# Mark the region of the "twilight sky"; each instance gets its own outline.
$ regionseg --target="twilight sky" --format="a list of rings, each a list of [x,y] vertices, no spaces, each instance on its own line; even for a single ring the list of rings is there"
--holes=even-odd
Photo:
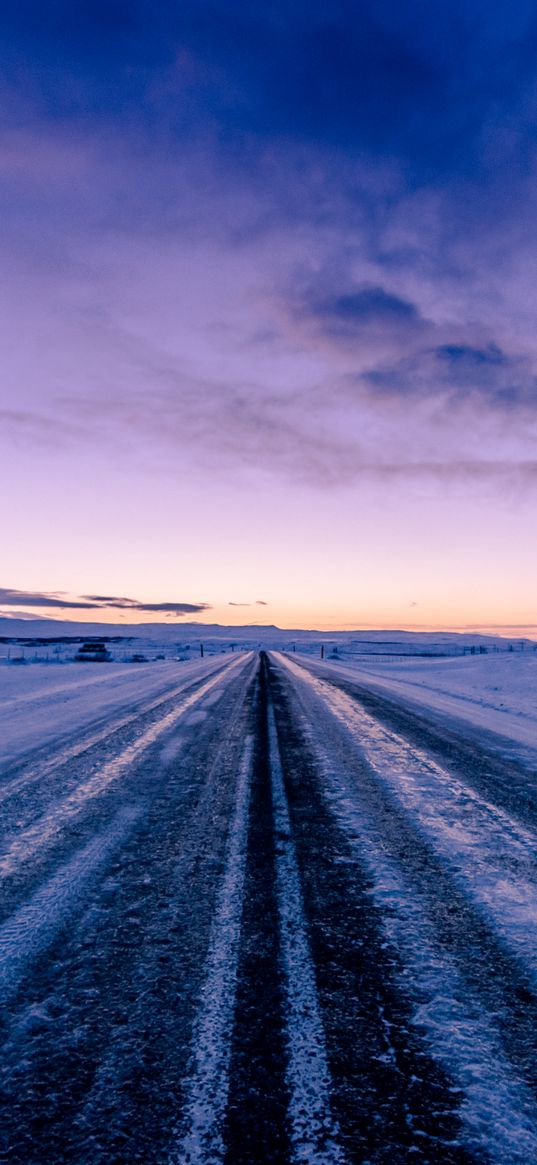
[[[0,402],[2,519],[1,611],[71,618],[181,619],[302,626],[537,629],[537,13],[530,0],[382,0],[272,0],[251,5],[235,0],[76,0],[3,0],[0,30],[0,221],[2,385]]]

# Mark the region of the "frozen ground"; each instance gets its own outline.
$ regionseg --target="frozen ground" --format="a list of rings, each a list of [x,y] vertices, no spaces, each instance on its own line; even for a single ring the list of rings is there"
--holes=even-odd
[[[475,716],[504,716],[504,725],[531,724],[532,658],[483,658],[352,667],[296,654],[247,652],[184,663],[5,667],[1,681],[5,759],[0,771],[0,1158],[12,1165],[389,1165],[525,1165],[537,1160],[537,772],[531,749],[487,729]]]
[[[156,698],[187,677],[202,675],[214,668],[214,658],[189,662],[165,661],[132,664],[108,663],[102,664],[80,663],[59,664],[51,663],[33,663],[23,666],[4,663],[0,668],[0,764],[16,759],[19,755],[103,720],[108,721],[112,713],[131,713],[141,702]]]
[[[452,719],[461,719],[471,725],[499,735],[511,742],[521,755],[537,754],[537,652],[531,649],[523,651],[470,655],[438,659],[420,658],[328,661],[323,664],[314,662],[316,673],[325,675],[336,674],[362,681],[368,685]],[[308,656],[308,665],[313,662]]]

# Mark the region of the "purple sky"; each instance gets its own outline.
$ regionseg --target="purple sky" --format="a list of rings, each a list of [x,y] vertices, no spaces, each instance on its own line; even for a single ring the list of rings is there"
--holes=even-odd
[[[1,610],[95,618],[88,595],[105,597],[97,617],[162,618],[162,612],[213,621],[318,626],[537,627],[534,589],[537,561],[537,287],[536,185],[537,19],[530,3],[294,3],[161,3],[7,1],[2,18],[1,142],[2,388],[0,407],[3,516]]]

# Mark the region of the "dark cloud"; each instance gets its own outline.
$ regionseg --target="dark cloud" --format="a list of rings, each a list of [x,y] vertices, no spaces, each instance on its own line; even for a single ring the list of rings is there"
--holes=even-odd
[[[165,612],[178,615],[197,613],[204,610],[211,609],[210,605],[205,603],[181,603],[173,602],[146,603],[124,597],[102,596],[86,595],[82,597],[97,606],[133,610],[140,612]]]
[[[461,344],[452,343],[440,345],[433,349],[420,349],[408,357],[376,367],[365,373],[360,373],[357,378],[360,383],[365,383],[378,392],[400,397],[416,398],[449,397],[460,401],[477,399],[494,409],[534,409],[537,404],[537,377],[529,361],[523,356],[507,354],[494,343],[482,348]]]
[[[425,324],[414,303],[389,291],[384,286],[364,284],[357,286],[348,285],[345,289],[333,289],[334,275],[330,273],[326,275],[317,275],[310,285],[298,292],[296,307],[290,306],[298,319],[311,324],[323,335],[337,340],[346,341],[363,338],[364,334],[405,332],[413,334]]]
[[[234,607],[249,607],[253,605],[257,605],[264,606],[269,605],[265,602],[260,600],[256,600],[254,604],[250,603],[242,602],[236,602],[232,601],[228,602],[228,605]]]
[[[509,362],[504,352],[495,344],[490,344],[487,348],[483,349],[461,344],[446,344],[436,348],[435,352],[438,358],[447,362],[453,368],[480,369],[484,367],[491,367],[506,366]]]
[[[172,602],[146,603],[123,597],[87,595],[71,599],[65,597],[63,592],[28,592],[6,588],[0,588],[0,603],[9,606],[25,606],[64,609],[83,609],[96,610],[108,608],[141,612],[165,612],[175,616],[197,613],[212,608],[206,603],[193,604]]]
[[[86,601],[66,599],[61,592],[48,593],[36,592],[27,592],[6,588],[0,588],[0,603],[9,606],[37,606],[45,608],[55,608],[66,609],[70,608],[83,609],[92,609],[95,604]]]
[[[317,305],[317,314],[322,317],[350,324],[366,324],[380,320],[412,322],[419,318],[415,305],[387,292],[383,287],[367,286],[355,291],[333,297]]]

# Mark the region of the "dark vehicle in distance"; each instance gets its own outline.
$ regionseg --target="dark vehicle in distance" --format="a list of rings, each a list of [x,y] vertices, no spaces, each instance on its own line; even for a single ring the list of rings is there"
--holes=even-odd
[[[80,647],[75,656],[75,661],[80,662],[107,662],[112,660],[112,656],[103,642],[86,642]]]

